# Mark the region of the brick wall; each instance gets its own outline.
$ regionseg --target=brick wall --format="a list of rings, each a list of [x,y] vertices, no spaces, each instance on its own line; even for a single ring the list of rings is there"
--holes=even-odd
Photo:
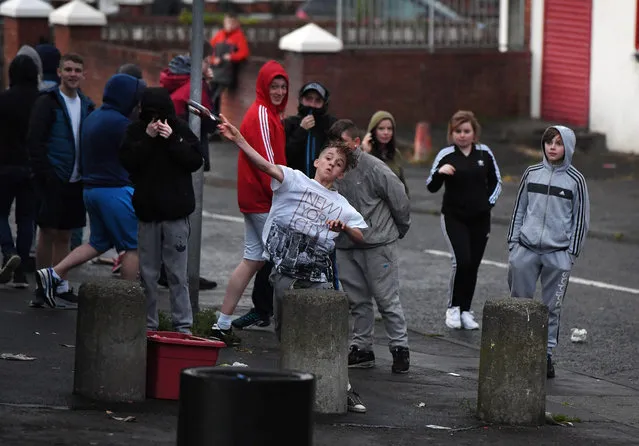
[[[444,123],[457,109],[469,109],[474,111],[482,121],[528,116],[530,96],[530,54],[526,52],[443,52],[359,50],[332,54],[287,54],[282,61],[291,77],[290,96],[287,113],[296,113],[297,92],[303,83],[310,80],[317,80],[325,84],[331,92],[330,111],[339,117],[349,117],[361,126],[365,126],[373,112],[379,109],[386,109],[393,113],[401,129],[411,130],[417,121],[426,120],[432,123]],[[87,76],[83,89],[96,103],[100,103],[105,83],[124,60],[140,64],[148,85],[158,85],[160,72],[178,51],[156,52],[98,42],[74,42],[72,49],[85,57]],[[222,110],[233,122],[239,122],[255,96],[255,83],[258,71],[267,58],[252,57],[241,72],[240,89],[234,94],[224,94]]]

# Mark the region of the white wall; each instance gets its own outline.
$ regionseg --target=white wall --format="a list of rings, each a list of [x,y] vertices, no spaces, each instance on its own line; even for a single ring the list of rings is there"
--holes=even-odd
[[[539,118],[541,113],[542,59],[543,52],[544,12],[544,0],[532,0],[531,5],[530,49],[531,51],[531,90],[530,113],[532,118]]]
[[[609,150],[639,153],[639,138],[637,138],[639,126],[639,62],[634,58],[635,24],[637,0],[593,0],[590,93],[590,129],[606,134]]]

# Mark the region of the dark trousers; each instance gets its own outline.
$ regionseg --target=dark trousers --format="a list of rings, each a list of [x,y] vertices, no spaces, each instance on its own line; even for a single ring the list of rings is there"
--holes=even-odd
[[[21,258],[22,262],[27,264],[33,237],[35,213],[36,211],[35,196],[31,182],[28,168],[16,166],[5,166],[0,169],[0,244],[2,252],[4,258],[17,253]],[[17,227],[16,245],[14,243],[9,221],[12,203],[15,199],[15,219]]]
[[[463,219],[450,215],[441,215],[442,230],[451,250],[452,260],[452,272],[449,287],[449,307],[460,307],[460,311],[469,311],[470,309],[476,285],[478,270],[483,256],[490,232],[490,213],[485,213],[471,218]]]
[[[258,314],[263,318],[267,318],[273,315],[273,288],[269,280],[270,275],[274,264],[270,262],[266,262],[258,272],[255,277],[252,295],[253,306]]]

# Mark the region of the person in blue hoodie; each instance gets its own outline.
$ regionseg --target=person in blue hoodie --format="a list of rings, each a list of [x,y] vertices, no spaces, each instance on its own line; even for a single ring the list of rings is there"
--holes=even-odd
[[[548,308],[547,378],[555,378],[555,372],[552,356],[553,348],[557,345],[561,307],[567,288],[572,267],[583,248],[589,227],[590,211],[589,197],[585,178],[572,164],[576,141],[575,133],[565,126],[552,126],[547,129],[542,137],[543,161],[528,168],[522,176],[508,233],[509,257],[508,282],[512,297],[533,299],[537,280],[541,277],[541,299]]]
[[[119,252],[125,251],[122,260],[121,277],[126,280],[136,280],[138,273],[137,236],[138,223],[132,203],[134,190],[128,172],[119,162],[119,149],[131,120],[136,111],[145,87],[145,82],[125,74],[116,74],[110,78],[105,87],[103,97],[103,105],[86,118],[82,129],[81,140],[82,181],[84,188],[83,195],[90,222],[90,241],[76,248],[60,262],[53,267],[37,270],[38,288],[50,306],[56,306],[55,287],[65,279],[71,269],[92,259],[114,247]]]
[[[86,212],[83,200],[83,190],[80,171],[80,131],[86,118],[94,109],[94,103],[80,91],[80,85],[84,77],[84,61],[78,54],[65,54],[60,60],[58,71],[61,80],[60,85],[42,93],[35,102],[30,118],[28,134],[26,144],[29,153],[38,205],[36,220],[39,229],[36,253],[36,267],[45,268],[58,263],[69,253],[71,230],[84,227],[86,223]],[[63,281],[55,292],[64,300],[75,299],[67,281]],[[44,297],[36,295],[35,307]]]

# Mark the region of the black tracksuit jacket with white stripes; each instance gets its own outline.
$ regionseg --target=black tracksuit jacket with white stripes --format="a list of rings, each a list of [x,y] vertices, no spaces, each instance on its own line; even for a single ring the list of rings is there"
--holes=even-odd
[[[581,251],[589,228],[590,208],[587,186],[583,175],[571,164],[575,149],[576,138],[573,131],[564,126],[554,126],[559,132],[564,144],[565,155],[562,165],[551,165],[544,154],[543,162],[529,167],[523,174],[520,184],[508,235],[508,242],[511,246],[518,243],[540,254],[567,249],[570,255],[577,257]]]
[[[488,146],[481,144],[474,144],[473,150],[466,157],[456,145],[441,149],[436,157],[426,183],[429,192],[437,192],[445,183],[445,190],[443,198],[441,212],[446,215],[467,219],[490,212],[501,192],[501,176],[494,155]],[[451,176],[438,173],[439,168],[446,164],[451,164],[455,169],[455,174]]]

